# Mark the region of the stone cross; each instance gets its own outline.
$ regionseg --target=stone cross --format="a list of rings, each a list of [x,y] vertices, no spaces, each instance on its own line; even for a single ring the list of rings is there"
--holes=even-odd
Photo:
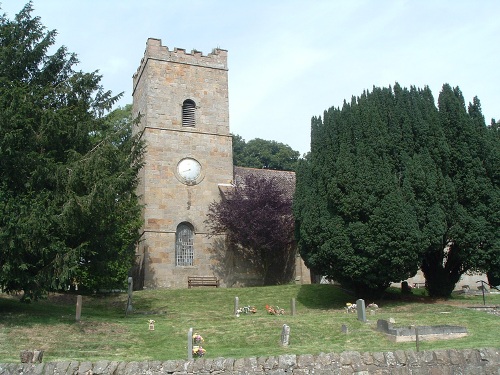
[[[356,308],[358,316],[358,320],[364,322],[366,322],[367,321],[366,316],[365,301],[362,299],[358,299],[356,302],[357,307]]]
[[[288,325],[284,324],[283,325],[281,336],[281,344],[284,346],[288,346],[289,344],[290,328]]]

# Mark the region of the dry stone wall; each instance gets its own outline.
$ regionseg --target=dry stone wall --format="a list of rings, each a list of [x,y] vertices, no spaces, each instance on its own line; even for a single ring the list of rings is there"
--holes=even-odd
[[[206,375],[247,375],[251,374],[282,375],[288,374],[301,375],[315,374],[320,375],[450,375],[458,374],[465,375],[500,375],[500,348],[430,351],[399,351],[379,353],[363,353],[351,351],[340,353],[324,353],[317,355],[287,355],[238,359],[214,358],[204,358],[188,361],[184,360],[129,362],[100,361],[95,363],[74,361],[31,364],[0,364],[0,375],[18,374],[49,375],[112,375],[158,375],[162,374],[183,375],[193,374]]]

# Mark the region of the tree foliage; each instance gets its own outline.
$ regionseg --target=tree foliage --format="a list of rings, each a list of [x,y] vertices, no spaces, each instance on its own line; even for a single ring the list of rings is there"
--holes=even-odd
[[[131,135],[131,118],[116,120],[117,112],[109,116],[105,115],[118,98],[102,88],[98,72],[86,73],[72,69],[78,62],[76,55],[68,52],[65,47],[60,47],[51,55],[47,54],[55,43],[56,31],[46,31],[39,18],[32,16],[32,4],[28,3],[12,21],[0,15],[0,287],[7,292],[23,290],[25,300],[35,299],[47,291],[64,287],[73,282],[84,283],[88,288],[122,286],[126,279],[126,273],[133,259],[134,245],[138,232],[140,208],[134,193],[137,182],[137,173],[141,165],[143,146]]]
[[[274,141],[263,140],[259,138],[253,139],[247,142],[239,135],[232,135],[233,147],[233,164],[237,166],[261,169],[270,169],[277,170],[294,171],[300,155],[299,151],[294,151],[291,147],[285,144]]]
[[[210,203],[209,209],[205,223],[211,235],[226,234],[230,244],[239,247],[240,253],[244,258],[261,267],[265,286],[290,281],[290,276],[293,272],[295,251],[294,240],[294,223],[291,198],[283,190],[276,178],[268,178],[248,173],[242,180],[236,182],[235,186],[222,201]]]
[[[500,255],[498,225],[498,134],[484,124],[479,102],[476,97],[467,112],[459,89],[444,85],[436,107],[430,89],[402,88],[397,84],[392,88],[375,88],[339,108],[331,108],[324,113],[324,118],[313,118],[311,126],[311,154],[299,163],[294,208],[299,249],[308,266],[317,272],[351,286],[360,294],[381,291],[392,282],[398,282],[414,275],[419,267],[423,269],[430,295],[449,296],[455,284],[465,272],[478,269],[487,270],[492,260]]]

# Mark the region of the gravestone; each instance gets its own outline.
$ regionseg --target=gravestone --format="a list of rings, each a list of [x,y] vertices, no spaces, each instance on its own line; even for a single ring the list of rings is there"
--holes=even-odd
[[[132,301],[133,283],[133,279],[132,277],[128,277],[128,299],[127,303],[126,314],[131,313],[133,310],[132,305]]]
[[[77,295],[76,313],[76,321],[80,321],[81,317],[82,301],[82,297],[81,295]]]
[[[292,298],[291,301],[291,315],[293,316],[295,315],[296,307],[295,298]]]
[[[193,328],[189,328],[187,336],[187,340],[188,346],[187,344],[188,356],[188,360],[192,360],[193,358]]]
[[[234,315],[239,316],[238,309],[239,311],[239,297],[235,297],[234,304]]]
[[[356,308],[358,316],[358,320],[364,322],[366,322],[366,316],[365,301],[362,299],[358,299],[356,302]]]
[[[288,346],[289,344],[290,328],[288,325],[284,324],[283,324],[281,336],[281,344],[284,346]]]
[[[341,328],[342,333],[347,334],[348,334],[348,328],[344,323]]]

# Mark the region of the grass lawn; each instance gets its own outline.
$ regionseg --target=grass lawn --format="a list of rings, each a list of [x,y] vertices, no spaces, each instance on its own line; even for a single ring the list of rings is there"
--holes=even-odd
[[[374,316],[367,313],[368,323],[359,322],[356,314],[346,314],[344,308],[347,302],[355,303],[354,298],[333,285],[285,285],[272,287],[238,288],[201,288],[178,290],[149,290],[134,292],[133,297],[134,312],[125,317],[126,293],[103,296],[84,296],[81,321],[75,322],[76,295],[51,295],[48,299],[26,305],[19,302],[17,298],[0,294],[0,362],[19,362],[19,352],[24,349],[45,349],[44,361],[81,360],[95,361],[104,359],[122,361],[187,359],[187,331],[191,327],[204,338],[207,358],[228,357],[232,358],[286,354],[317,354],[321,352],[364,351],[387,351],[415,349],[415,343],[393,343],[376,330],[377,319],[395,318],[396,326],[444,324],[466,326],[469,334],[464,338],[420,343],[420,350],[434,349],[500,347],[500,317],[466,308],[473,305],[482,306],[482,296],[458,296],[448,300],[433,300],[428,297],[416,295],[403,299],[396,290],[383,300],[375,301],[380,307]],[[239,296],[239,306],[253,305],[258,309],[256,314],[234,316],[234,298]],[[280,336],[283,323],[290,326],[290,346],[280,347]],[[286,310],[285,315],[277,316],[267,314],[265,304],[282,307]],[[500,305],[500,295],[486,295],[486,305]],[[290,302],[293,297],[296,301],[296,315],[290,316]],[[148,330],[148,319],[155,319],[155,331]],[[344,334],[340,328],[345,323],[350,333]]]

